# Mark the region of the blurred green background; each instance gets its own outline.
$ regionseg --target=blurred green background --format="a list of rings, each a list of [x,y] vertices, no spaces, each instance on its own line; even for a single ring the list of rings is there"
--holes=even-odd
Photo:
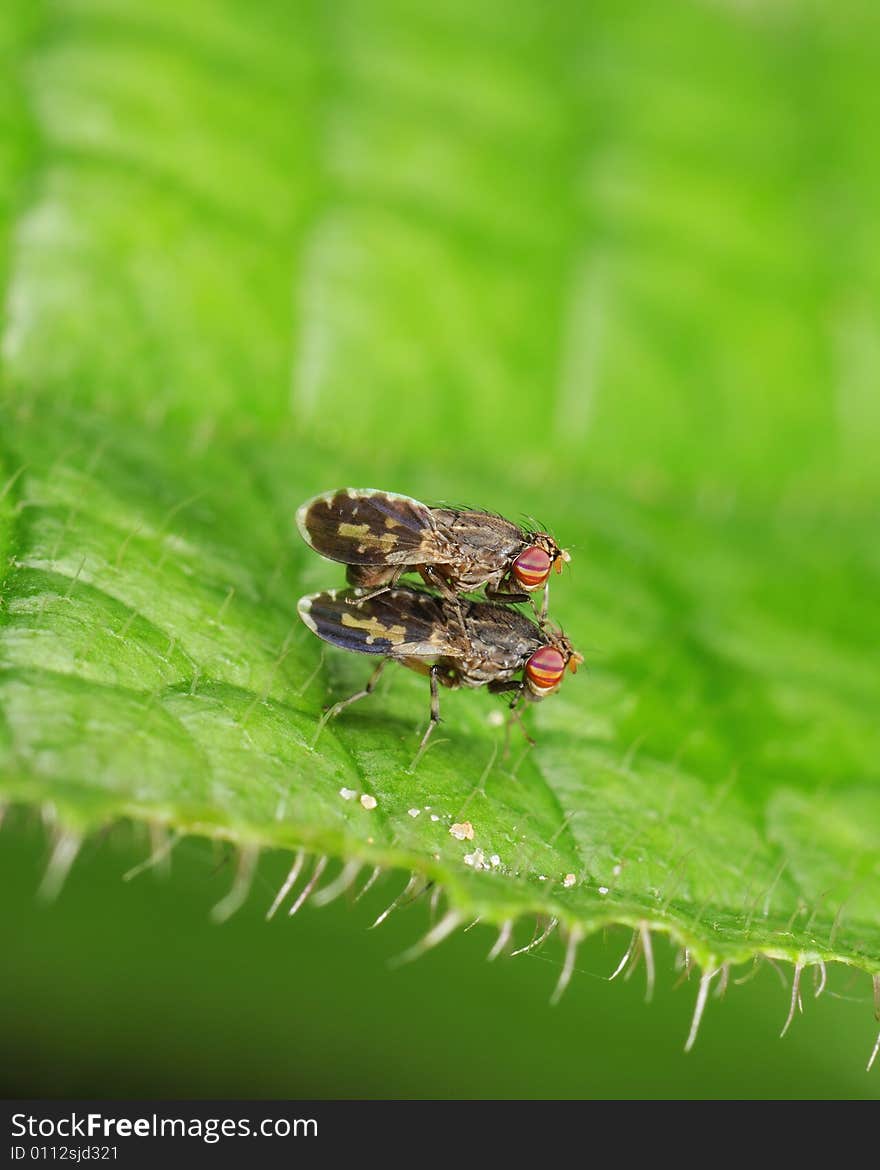
[[[321,2],[10,0],[0,13],[0,258],[4,417],[23,427],[80,415],[112,436],[131,430],[181,460],[241,442],[258,488],[290,458],[292,483],[350,459],[435,484],[483,479],[564,493],[566,513],[588,509],[592,482],[647,508],[668,500],[722,514],[744,499],[755,514],[830,508],[850,542],[865,605],[880,573],[872,532],[880,489],[879,156],[872,149],[880,24],[873,4],[707,2],[549,4]],[[696,990],[692,982],[673,990],[672,952],[658,941],[659,991],[646,1008],[642,978],[606,983],[629,939],[621,930],[585,943],[569,993],[555,1009],[546,1004],[562,963],[558,942],[534,956],[485,964],[492,937],[479,927],[405,968],[388,966],[430,923],[424,900],[365,930],[405,880],[392,874],[354,909],[341,902],[266,926],[261,918],[288,863],[284,856],[264,857],[247,907],[221,928],[207,914],[230,886],[232,863],[207,843],[188,838],[175,849],[171,877],[120,878],[149,851],[144,833],[125,824],[90,839],[55,905],[36,901],[49,847],[35,813],[11,810],[0,834],[2,1073],[7,1094],[253,1096],[880,1096],[863,1067],[875,1036],[865,984],[837,971],[827,993],[776,1043],[790,995],[771,968],[710,1006],[695,1052],[682,1055]],[[285,496],[266,488],[267,512]]]

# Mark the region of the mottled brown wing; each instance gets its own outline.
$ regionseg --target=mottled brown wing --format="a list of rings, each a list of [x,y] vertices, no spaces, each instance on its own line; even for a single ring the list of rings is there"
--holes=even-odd
[[[302,538],[318,553],[334,561],[352,565],[409,565],[435,563],[442,559],[436,528],[430,508],[409,497],[371,489],[342,489],[312,498],[299,508],[296,518]]]
[[[359,604],[353,604],[359,593],[355,590],[335,590],[303,597],[298,604],[298,611],[305,624],[322,640],[344,649],[361,653],[430,660],[436,658],[457,658],[462,655],[461,634],[456,625],[450,622],[441,602],[430,594],[407,588],[396,588]]]

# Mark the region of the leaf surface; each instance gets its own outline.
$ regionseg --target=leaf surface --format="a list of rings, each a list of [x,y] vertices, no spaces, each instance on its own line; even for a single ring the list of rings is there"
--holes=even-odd
[[[455,912],[498,924],[537,912],[583,934],[615,921],[667,930],[708,967],[762,953],[808,962],[834,958],[880,971],[877,543],[876,244],[871,245],[876,168],[837,117],[844,102],[864,111],[873,91],[872,21],[694,5],[529,9],[511,20],[504,4],[401,13],[395,5],[114,5],[75,0],[38,9],[14,3],[3,18],[4,100],[0,224],[5,293],[0,491],[0,773],[7,798],[49,803],[78,831],[125,815],[254,847],[299,846],[347,860],[409,869],[443,885]],[[539,746],[504,756],[498,701],[477,693],[443,695],[443,729],[415,772],[408,771],[427,712],[426,683],[401,671],[312,742],[322,707],[362,686],[370,662],[323,650],[295,616],[298,595],[342,583],[340,569],[311,555],[295,535],[293,511],[306,496],[348,483],[539,516],[574,553],[570,570],[553,582],[551,606],[590,665],[530,716]],[[818,64],[834,84],[812,86]],[[473,841],[449,832],[468,820]]]

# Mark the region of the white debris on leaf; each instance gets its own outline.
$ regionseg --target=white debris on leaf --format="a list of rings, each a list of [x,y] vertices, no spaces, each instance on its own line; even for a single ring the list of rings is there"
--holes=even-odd
[[[377,800],[373,795],[365,793],[360,798],[360,803],[365,810],[374,810],[377,806]]]
[[[501,863],[500,857],[497,853],[491,855],[489,859],[489,863],[493,868],[497,868]]]
[[[576,883],[576,875],[573,873],[569,873],[565,875],[563,881],[563,885],[565,888],[569,888],[573,887]]]
[[[357,795],[357,791],[343,786],[339,791],[339,794],[343,799],[348,801],[354,799]]]
[[[463,859],[465,864],[477,870],[486,870],[490,869],[490,865],[486,860],[483,850],[477,848],[471,853],[465,855]]]
[[[503,725],[505,718],[502,712],[498,710],[492,710],[487,717],[487,722],[490,726],[497,727]]]
[[[620,876],[622,869],[622,865],[616,864],[613,868],[612,872],[614,876]]]
[[[609,888],[601,885],[598,889],[599,894],[603,896],[609,894]]]
[[[437,822],[441,819],[440,818],[439,816],[435,814],[431,814],[430,818],[432,822]]]
[[[474,840],[474,830],[471,822],[464,822],[462,823],[455,823],[450,827],[449,832],[452,836],[459,840]]]
[[[420,814],[421,810],[417,808],[410,808],[408,811],[408,815],[413,818],[417,818]]]

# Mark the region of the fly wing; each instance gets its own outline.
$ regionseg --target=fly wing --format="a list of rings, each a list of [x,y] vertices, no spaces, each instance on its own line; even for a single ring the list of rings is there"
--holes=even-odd
[[[322,640],[344,649],[361,653],[430,660],[436,658],[456,658],[462,656],[461,635],[454,622],[450,622],[441,601],[429,594],[409,589],[395,589],[357,604],[358,591],[354,590],[329,591],[304,597],[298,602],[298,611],[305,624]]]
[[[299,508],[296,519],[302,537],[316,552],[332,560],[351,565],[408,565],[436,563],[442,559],[431,509],[417,501],[406,496],[370,489],[342,489],[312,498]]]

